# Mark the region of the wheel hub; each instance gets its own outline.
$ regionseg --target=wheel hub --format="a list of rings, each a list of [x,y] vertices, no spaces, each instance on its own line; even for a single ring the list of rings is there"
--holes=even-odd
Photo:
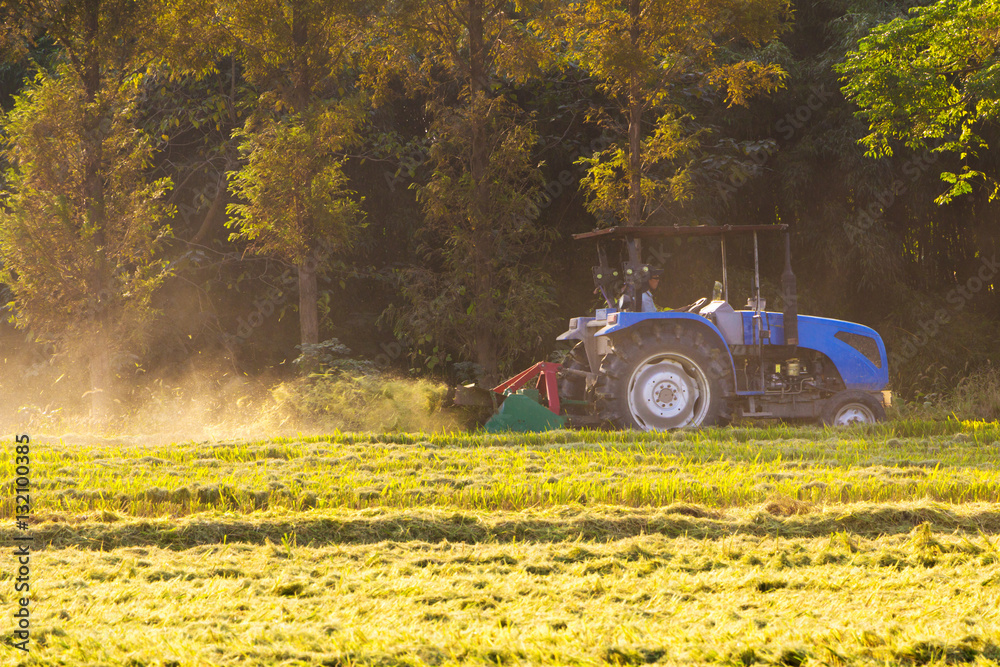
[[[679,392],[677,387],[668,383],[662,383],[653,391],[656,395],[654,401],[659,408],[664,409],[672,408],[677,402],[686,400],[686,396]]]
[[[868,407],[860,404],[852,403],[842,407],[837,413],[833,423],[836,425],[847,425],[861,423],[873,423],[876,421],[874,415]]]

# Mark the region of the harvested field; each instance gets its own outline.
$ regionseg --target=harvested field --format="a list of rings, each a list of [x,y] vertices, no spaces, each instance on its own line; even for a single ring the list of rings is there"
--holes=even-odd
[[[33,440],[32,653],[4,650],[4,664],[256,665],[769,664],[1000,664],[1000,427],[991,423],[899,423],[845,431],[813,428],[726,429],[666,434],[563,432],[527,436],[334,434],[326,437],[247,442],[149,444],[133,440]],[[13,544],[12,494],[6,489],[0,535]],[[0,593],[5,608],[12,609],[13,577],[5,571]]]

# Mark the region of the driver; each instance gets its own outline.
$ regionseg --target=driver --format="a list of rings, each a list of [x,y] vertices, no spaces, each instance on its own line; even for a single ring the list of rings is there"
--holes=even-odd
[[[663,269],[652,268],[650,272],[650,276],[644,288],[641,292],[641,312],[657,312],[658,310],[653,299],[652,292],[656,290],[663,273]]]

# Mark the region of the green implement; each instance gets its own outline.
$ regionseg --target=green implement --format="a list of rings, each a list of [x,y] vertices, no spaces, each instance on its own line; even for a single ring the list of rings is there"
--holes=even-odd
[[[537,432],[565,428],[566,420],[565,416],[557,415],[532,398],[529,394],[533,393],[538,396],[537,390],[527,389],[507,396],[498,411],[483,427],[486,432],[495,433],[507,431],[518,432]]]

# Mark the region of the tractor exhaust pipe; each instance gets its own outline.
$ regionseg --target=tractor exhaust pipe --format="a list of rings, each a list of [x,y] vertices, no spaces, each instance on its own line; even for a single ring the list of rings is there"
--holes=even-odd
[[[791,346],[797,346],[799,341],[798,332],[796,279],[791,267],[790,250],[790,234],[786,230],[785,237],[785,266],[781,281],[784,300],[784,306],[783,317],[785,344]]]

